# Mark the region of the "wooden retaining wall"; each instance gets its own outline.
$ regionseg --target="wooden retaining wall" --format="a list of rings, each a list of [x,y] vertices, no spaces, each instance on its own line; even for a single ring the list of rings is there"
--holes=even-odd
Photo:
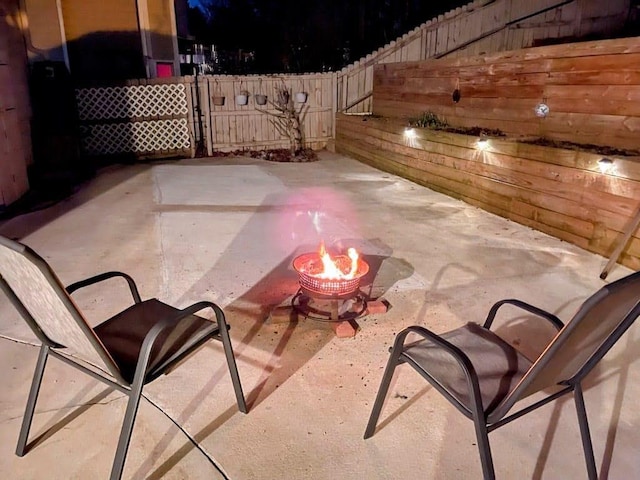
[[[629,16],[630,8],[629,0],[518,0],[476,0],[428,21],[394,41],[339,71],[337,79],[338,110],[353,113],[371,112],[371,94],[373,86],[374,66],[387,63],[417,61],[429,59],[466,57],[531,47],[542,42],[550,43],[582,38],[595,35],[599,38],[607,38],[622,28]]]
[[[640,37],[542,47],[467,58],[447,59],[379,65],[375,68],[373,112],[386,117],[409,118],[419,116],[426,111],[437,113],[451,125],[467,127],[477,126],[500,130],[511,135],[547,138],[553,140],[600,145],[634,150],[640,147]],[[551,108],[547,118],[537,118],[533,109],[542,101]],[[452,99],[452,93],[458,87],[462,98],[456,104]]]
[[[336,150],[380,169],[393,173],[496,214],[569,242],[590,251],[609,257],[631,219],[640,208],[640,158],[614,158],[614,168],[610,174],[601,174],[597,163],[603,156],[591,153],[526,144],[508,140],[490,139],[488,148],[483,151],[477,148],[478,137],[415,128],[418,137],[410,141],[402,134],[407,124],[400,119],[368,117],[339,114],[337,118]],[[640,269],[640,231],[636,231],[627,245],[619,261],[630,268]]]

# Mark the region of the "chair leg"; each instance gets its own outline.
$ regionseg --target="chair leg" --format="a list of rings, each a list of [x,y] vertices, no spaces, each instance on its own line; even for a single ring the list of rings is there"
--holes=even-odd
[[[484,480],[495,480],[495,473],[489,441],[487,427],[484,418],[480,418],[480,414],[476,413],[473,420],[475,428],[476,436],[481,462]]]
[[[597,471],[590,434],[587,417],[581,384],[579,383],[575,385],[574,394],[575,401],[584,453],[589,480],[597,480]]]
[[[368,439],[374,434],[381,411],[396,367],[399,363],[400,352],[397,349],[401,349],[402,345],[397,345],[398,342],[396,342],[388,360],[372,410],[364,435],[364,439]]]
[[[35,369],[34,374],[20,432],[16,450],[16,455],[21,457],[25,454],[25,450],[38,396],[47,360],[50,347],[44,344],[41,346]]]
[[[129,394],[129,398],[114,460],[110,477],[110,480],[120,480],[122,475],[127,453],[136,416],[140,401],[141,394],[144,382],[143,379],[144,373],[136,371],[136,375]]]
[[[218,320],[219,331],[223,345],[228,366],[234,389],[238,407],[241,412],[246,414],[248,411],[240,380],[234,355],[228,331],[228,327],[225,321]]]

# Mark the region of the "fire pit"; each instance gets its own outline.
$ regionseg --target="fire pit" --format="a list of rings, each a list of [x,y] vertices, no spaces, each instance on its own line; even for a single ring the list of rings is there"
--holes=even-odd
[[[352,319],[362,314],[366,308],[365,300],[359,295],[360,279],[369,272],[369,265],[360,257],[355,249],[349,248],[346,255],[329,256],[322,243],[318,252],[312,253],[305,253],[295,258],[293,262],[294,269],[298,272],[300,289],[292,301],[292,307],[307,317],[321,320],[340,321]]]
[[[352,296],[359,290],[360,279],[369,272],[369,265],[360,258],[356,258],[356,263],[355,272],[350,275],[348,273],[341,276],[329,276],[323,275],[324,267],[322,259],[320,255],[316,253],[305,253],[295,258],[293,262],[294,269],[298,272],[300,287],[312,296],[316,295],[339,298]],[[348,256],[339,256],[333,259],[337,269],[341,272],[350,272],[352,261]]]

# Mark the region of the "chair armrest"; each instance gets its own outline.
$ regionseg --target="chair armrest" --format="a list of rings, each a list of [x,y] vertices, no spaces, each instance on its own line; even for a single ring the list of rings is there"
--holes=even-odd
[[[140,303],[141,299],[136,285],[132,277],[122,272],[113,271],[100,274],[74,283],[66,287],[67,294],[71,294],[81,288],[115,277],[123,277],[127,282],[135,303]]]
[[[456,359],[462,368],[477,378],[474,367],[466,354],[457,347],[430,330],[424,327],[414,325],[406,328],[398,334],[397,338],[392,350],[396,348],[396,345],[404,346],[404,342],[408,333],[414,333],[420,336],[446,351]]]
[[[490,310],[483,326],[485,328],[489,329],[491,326],[500,307],[506,304],[514,305],[530,313],[532,313],[549,321],[558,331],[564,327],[564,323],[555,315],[551,313],[522,301],[514,299],[505,299],[495,303]]]
[[[137,370],[141,368],[145,371],[151,354],[152,349],[157,340],[158,336],[166,329],[177,325],[186,318],[206,308],[211,308],[215,313],[219,331],[221,332],[223,337],[228,335],[229,328],[225,320],[224,314],[221,308],[212,302],[202,301],[191,305],[181,310],[174,316],[163,319],[151,328],[145,337],[139,354],[136,372],[136,376],[142,373]]]
[[[414,333],[431,342],[451,355],[459,365],[466,378],[475,408],[478,413],[483,412],[478,376],[472,363],[467,355],[457,347],[433,332],[424,327],[418,326],[409,326],[401,332],[397,336],[393,346],[391,356],[398,355],[402,353],[406,336],[410,333]],[[425,370],[420,366],[412,362],[413,365],[421,370],[433,380],[429,382],[451,401],[463,410],[467,410],[451,393]]]

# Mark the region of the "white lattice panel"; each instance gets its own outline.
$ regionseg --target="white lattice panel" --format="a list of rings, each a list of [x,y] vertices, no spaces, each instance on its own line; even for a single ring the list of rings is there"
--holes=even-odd
[[[104,155],[124,153],[145,153],[172,150],[185,150],[190,148],[190,138],[187,119],[179,119],[88,125],[82,127],[83,132],[83,148],[86,153],[93,155]]]
[[[146,85],[76,89],[76,96],[80,121],[166,116],[186,116],[188,111],[186,93],[184,83],[174,84]]]

